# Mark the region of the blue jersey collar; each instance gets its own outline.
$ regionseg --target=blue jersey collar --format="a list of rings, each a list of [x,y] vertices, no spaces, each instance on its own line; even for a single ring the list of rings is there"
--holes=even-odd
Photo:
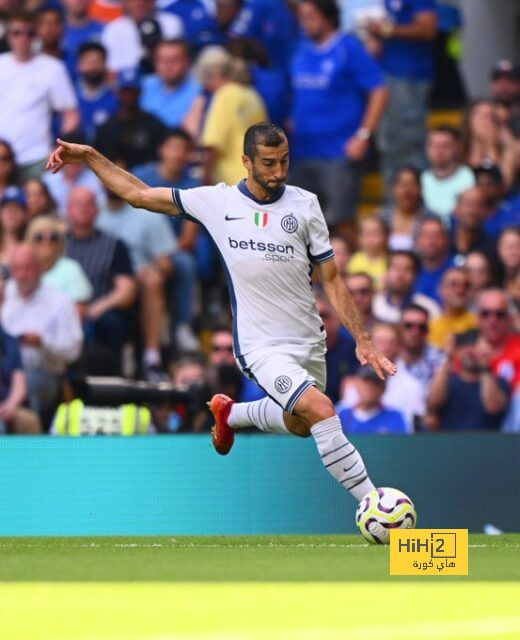
[[[250,191],[247,187],[245,183],[245,178],[238,183],[237,187],[241,193],[256,203],[260,205],[265,205],[274,203],[278,201],[283,195],[285,191],[285,185],[282,186],[272,198],[265,200],[258,200]]]

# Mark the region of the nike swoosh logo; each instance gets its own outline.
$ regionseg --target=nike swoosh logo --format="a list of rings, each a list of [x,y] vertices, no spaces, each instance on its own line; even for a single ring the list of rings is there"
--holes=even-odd
[[[230,214],[226,214],[225,219],[226,221],[241,220],[245,218],[243,217],[232,217],[228,215]]]

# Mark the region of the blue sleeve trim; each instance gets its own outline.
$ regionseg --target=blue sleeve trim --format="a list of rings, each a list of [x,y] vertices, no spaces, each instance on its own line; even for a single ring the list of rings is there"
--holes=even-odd
[[[296,404],[307,388],[311,386],[315,386],[316,384],[314,380],[306,380],[296,389],[288,401],[285,409],[288,413],[292,414]]]
[[[179,217],[185,219],[198,223],[200,222],[186,211],[183,205],[179,188],[172,188],[172,199],[174,203],[177,207],[179,211]]]
[[[315,256],[314,256],[310,254],[310,258],[312,263],[317,263],[327,261],[334,258],[334,253],[333,249],[330,249],[325,252],[322,253]]]

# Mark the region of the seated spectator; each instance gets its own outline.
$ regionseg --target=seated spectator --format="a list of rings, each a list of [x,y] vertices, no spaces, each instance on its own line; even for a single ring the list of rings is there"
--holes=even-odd
[[[339,318],[328,301],[320,296],[317,300],[317,309],[322,319],[326,334],[326,345],[327,349],[326,356],[326,395],[336,404],[339,400],[341,379],[348,375],[353,375],[359,366],[355,351],[356,347],[355,341],[348,331],[343,326]]]
[[[385,390],[386,382],[378,377],[377,373],[370,366],[366,365],[359,368],[354,377],[358,396],[358,402],[354,407],[341,409],[338,413],[342,426],[343,432],[348,435],[353,433],[376,434],[396,433],[401,434],[410,433],[410,430],[401,411],[385,407],[382,401]]]
[[[423,206],[421,189],[420,174],[415,168],[408,167],[398,170],[393,183],[394,204],[380,212],[380,216],[388,226],[389,232],[388,245],[391,250],[411,250],[413,246],[420,222],[426,213]]]
[[[47,184],[40,179],[33,178],[26,181],[23,186],[23,189],[27,204],[27,212],[29,221],[40,215],[49,216],[57,216],[57,206],[55,201],[51,194]]]
[[[306,37],[299,40],[292,58],[290,73],[292,96],[291,120],[293,133],[291,142],[292,182],[317,194],[323,204],[325,216],[329,225],[341,225],[347,229],[354,220],[358,203],[363,162],[369,149],[371,137],[375,134],[387,103],[388,94],[380,67],[356,36],[339,32],[339,10],[335,2],[304,0],[297,4],[297,15],[300,28]]]
[[[234,81],[234,69],[235,59],[223,47],[211,46],[204,49],[197,59],[195,72],[204,89],[211,97],[202,129],[200,144],[205,148],[204,161],[204,181],[208,184],[223,182],[227,184],[236,184],[246,175],[242,160],[244,134],[251,125],[267,120],[267,114],[262,100],[253,88]]]
[[[513,391],[520,391],[520,335],[515,334],[512,329],[512,320],[509,308],[509,301],[506,293],[500,289],[488,289],[481,292],[477,302],[477,308],[478,326],[480,333],[479,347],[486,352],[489,358],[489,365],[495,374],[505,379]]]
[[[491,80],[490,85],[491,95],[495,104],[499,121],[502,125],[510,129],[515,138],[520,138],[520,66],[511,61],[506,59],[501,59],[495,64],[491,72]]]
[[[62,47],[62,43],[64,31],[64,17],[61,8],[50,6],[44,6],[37,11],[36,33],[40,48],[40,53],[56,58],[61,61],[65,61],[65,55]]]
[[[167,376],[162,369],[160,352],[162,335],[167,307],[166,286],[172,274],[173,258],[177,246],[174,234],[165,216],[148,212],[144,210],[135,209],[114,194],[109,193],[107,206],[101,210],[96,222],[97,228],[108,234],[121,240],[129,249],[133,268],[139,287],[140,298],[141,328],[143,335],[144,352],[143,357],[143,371],[146,379],[151,382],[159,381]],[[189,351],[198,348],[198,343],[189,326],[176,333],[177,342],[187,333],[191,338],[191,342],[178,344],[179,349]]]
[[[420,268],[415,287],[415,291],[431,298],[440,303],[439,287],[441,279],[446,270],[456,265],[453,258],[449,251],[450,240],[448,232],[440,218],[436,216],[427,216],[420,222],[415,243],[415,250],[420,259]]]
[[[27,210],[27,203],[22,190],[15,187],[10,187],[5,190],[0,203],[0,264],[4,269],[9,267],[13,251],[21,242],[24,236],[28,219]]]
[[[431,318],[438,316],[440,312],[439,306],[433,299],[415,291],[415,285],[419,270],[419,261],[414,253],[407,251],[392,251],[389,256],[388,269],[383,290],[375,295],[373,305],[373,313],[380,321],[397,324],[401,315],[402,309],[410,303],[415,303],[425,308],[429,313]]]
[[[6,140],[0,140],[0,200],[6,189],[11,186],[15,186],[16,182],[16,172],[17,170],[13,151],[11,146]]]
[[[494,274],[495,270],[489,258],[486,254],[479,251],[473,251],[468,254],[465,262],[464,267],[467,274],[469,283],[468,300],[468,310],[474,312],[476,308],[476,301],[480,292],[485,289],[493,286],[495,279]]]
[[[411,304],[403,309],[399,325],[401,336],[401,348],[396,363],[397,368],[404,368],[421,383],[424,400],[426,401],[433,375],[445,360],[445,356],[443,352],[427,343],[429,316],[425,309],[415,304]]]
[[[395,375],[388,378],[382,399],[384,407],[402,411],[404,416],[408,431],[412,432],[419,426],[426,411],[421,383],[403,367],[397,370]],[[377,323],[372,330],[372,338],[375,346],[386,357],[395,362],[400,351],[400,335],[397,327],[386,323]],[[358,393],[355,383],[355,377],[350,376],[345,378],[343,382],[340,407],[354,407],[358,400]]]
[[[36,434],[43,430],[38,416],[32,411],[22,406],[27,396],[27,380],[23,368],[18,341],[10,335],[6,333],[0,324],[0,434],[10,433],[21,434]],[[3,302],[4,282],[0,280],[0,306]]]
[[[377,320],[373,314],[372,308],[375,291],[373,278],[368,274],[364,272],[350,273],[343,277],[344,282],[352,297],[360,315],[364,326],[370,332]]]
[[[108,67],[111,72],[118,73],[126,69],[141,67],[144,72],[148,73],[153,71],[153,51],[159,40],[177,38],[183,36],[183,26],[180,18],[171,14],[155,10],[155,0],[142,0],[138,2],[130,0],[126,0],[123,4],[125,15],[113,20],[106,25],[101,35],[101,41],[108,52]]]
[[[201,86],[190,72],[191,61],[188,42],[179,39],[161,41],[156,47],[154,55],[156,73],[147,76],[143,79],[140,105],[143,110],[154,115],[164,124],[169,127],[181,126],[186,116],[192,107],[195,100],[201,93]]]
[[[348,273],[364,272],[371,276],[374,282],[376,289],[381,289],[384,284],[384,279],[387,271],[388,249],[388,242],[389,232],[387,224],[380,218],[373,216],[364,218],[360,221],[359,242],[359,250],[355,252],[348,264]]]
[[[157,157],[157,150],[163,139],[165,132],[165,127],[156,117],[142,110],[139,106],[141,79],[139,72],[132,69],[119,72],[117,84],[117,95],[119,103],[119,109],[108,121],[97,129],[95,147],[110,159],[126,169],[149,162],[156,161]]]
[[[499,237],[497,246],[499,259],[504,273],[504,283],[507,287],[509,280],[515,277],[520,268],[520,227],[510,227],[503,230]]]
[[[434,376],[428,400],[429,410],[437,414],[439,418],[438,428],[442,431],[498,430],[506,412],[509,400],[509,388],[506,381],[492,373],[487,353],[477,345],[478,332],[474,329],[455,336],[447,351],[447,359]]]
[[[472,171],[468,166],[461,164],[461,133],[456,129],[449,126],[441,126],[429,132],[426,145],[427,155],[430,167],[421,174],[421,180],[424,203],[428,211],[441,217],[444,223],[449,226],[450,218],[455,208],[457,199],[460,193],[475,185],[475,177]]]
[[[47,172],[43,175],[42,180],[47,186],[57,206],[57,212],[60,217],[64,218],[66,214],[68,200],[71,192],[78,187],[84,187],[95,193],[98,207],[103,206],[106,200],[106,197],[103,185],[92,170],[85,163],[69,163],[58,173]],[[71,143],[84,144],[86,143],[83,133],[78,130],[63,137],[63,139]]]
[[[486,214],[484,224],[484,231],[495,240],[501,230],[509,226],[520,226],[520,207],[509,201],[503,199],[506,193],[501,171],[499,167],[488,162],[484,162],[478,167],[474,169],[477,185],[482,189],[485,199]]]
[[[442,313],[431,320],[429,329],[428,340],[431,345],[442,350],[446,349],[450,336],[468,331],[477,326],[477,318],[472,312],[468,311],[469,278],[465,269],[461,267],[452,267],[444,273],[441,282],[440,293],[442,308]]]
[[[486,254],[491,260],[495,260],[496,253],[495,242],[485,231],[486,210],[485,193],[481,188],[477,186],[462,192],[459,196],[453,222],[450,251],[455,256],[457,264],[463,264],[468,254],[473,251],[477,250]]]
[[[80,264],[67,256],[63,255],[65,242],[65,228],[63,222],[55,218],[46,216],[40,216],[32,221],[29,225],[26,234],[26,241],[32,248],[38,260],[41,270],[41,279],[44,285],[50,286],[66,294],[72,301],[76,303],[81,314],[84,307],[91,298],[93,293],[91,285]]]
[[[234,368],[241,378],[241,388],[239,397],[234,398],[239,402],[248,402],[260,399],[266,396],[265,392],[250,379],[243,376],[238,369],[235,359],[233,349],[233,339],[231,330],[227,327],[222,326],[215,329],[211,337],[210,351],[208,361],[209,366],[216,370],[219,367],[226,366]]]
[[[466,114],[463,129],[463,161],[472,168],[476,168],[486,162],[498,166],[503,177],[505,190],[509,191],[513,185],[518,167],[514,139],[511,133],[499,119],[495,106],[491,100],[478,100],[471,105]]]
[[[29,406],[42,417],[44,424],[49,419],[60,399],[63,375],[67,366],[79,356],[82,343],[82,332],[79,317],[74,304],[65,294],[41,283],[41,270],[35,254],[30,245],[20,244],[13,252],[11,264],[12,279],[7,282],[5,289],[5,300],[1,310],[1,322],[7,332],[18,339],[21,349],[22,362],[27,376]]]
[[[55,112],[59,112],[62,117],[61,131],[66,132],[75,129],[79,123],[76,98],[64,64],[60,61],[44,54],[34,53],[35,23],[32,14],[17,10],[10,15],[7,34],[10,48],[10,53],[0,54],[0,94],[3,98],[0,102],[0,138],[8,141],[12,146],[19,169],[18,179],[22,182],[31,177],[39,177],[44,170],[51,147],[51,138],[52,119]],[[13,86],[22,87],[32,87],[31,91],[12,91]]]
[[[107,81],[106,56],[106,51],[101,44],[93,42],[86,42],[80,46],[77,54],[76,83],[76,90],[81,116],[82,128],[85,134],[86,139],[90,144],[94,141],[96,134],[96,129],[107,122],[118,111],[118,101],[114,91]]]
[[[100,345],[113,355],[117,368],[120,368],[122,350],[128,333],[128,311],[135,302],[137,289],[128,250],[121,241],[96,229],[95,222],[98,213],[95,194],[85,187],[76,187],[69,195],[67,213],[70,229],[66,237],[65,255],[79,262],[93,288],[93,295],[87,306],[85,322],[86,343]]]
[[[334,257],[339,275],[343,275],[347,273],[348,265],[353,252],[350,244],[343,236],[333,235],[330,238],[331,245],[334,252]]]
[[[68,70],[72,77],[76,76],[77,70],[78,56],[81,49],[86,43],[94,43],[99,41],[103,27],[102,23],[92,19],[88,16],[89,6],[92,0],[62,0],[65,11],[65,26],[62,44],[65,55],[65,60]]]

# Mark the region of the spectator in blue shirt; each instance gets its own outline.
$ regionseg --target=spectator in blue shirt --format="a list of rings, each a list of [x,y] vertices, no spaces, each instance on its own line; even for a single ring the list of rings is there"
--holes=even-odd
[[[96,133],[96,128],[106,123],[117,111],[119,104],[115,92],[107,83],[107,73],[106,62],[107,56],[106,49],[100,44],[93,42],[86,42],[80,46],[78,53],[78,61],[76,91],[81,118],[82,128],[88,143],[93,143]]]
[[[390,93],[390,100],[380,131],[380,151],[382,156],[386,195],[390,195],[392,181],[398,168],[403,164],[411,164],[421,171],[427,167],[424,144],[426,137],[426,120],[429,95],[432,87],[434,67],[433,41],[437,33],[437,16],[435,0],[385,0],[387,18],[367,24],[367,29],[371,35],[379,39],[381,48],[380,58]]]
[[[428,215],[420,222],[414,248],[420,259],[420,268],[415,285],[415,291],[431,298],[440,303],[439,287],[444,273],[456,264],[453,257],[449,250],[450,240],[448,232],[441,219],[433,215]]]
[[[380,403],[385,390],[385,381],[380,379],[375,371],[370,367],[366,365],[359,368],[355,376],[355,383],[359,397],[359,401],[355,407],[341,409],[338,414],[345,434],[359,433],[370,434],[396,433],[401,434],[409,433],[403,414],[397,410],[386,408]]]
[[[387,93],[378,65],[355,36],[338,33],[339,13],[334,0],[303,0],[298,7],[298,18],[307,37],[297,49],[291,69],[291,80],[293,95],[292,124],[292,179],[294,183],[315,193],[323,200],[327,222],[332,225],[351,222],[356,212],[361,174],[361,162],[368,151],[370,139],[377,127],[386,105]]]
[[[355,341],[349,332],[343,327],[339,318],[327,300],[321,297],[317,299],[318,311],[323,321],[324,329],[326,333],[326,370],[327,374],[326,395],[336,404],[340,398],[340,387],[342,378],[348,375],[353,375],[359,366],[355,351]]]
[[[231,25],[229,30],[230,38],[242,38],[253,39],[260,43],[268,57],[271,67],[286,70],[295,48],[299,33],[297,20],[293,9],[287,0],[248,0],[244,4],[242,9]]]
[[[192,107],[195,100],[201,93],[202,89],[199,83],[190,73],[190,61],[189,46],[186,40],[178,39],[160,42],[154,53],[154,60],[156,73],[143,78],[140,102],[142,109],[154,115],[168,127],[174,127],[182,125],[185,117]]]
[[[63,0],[65,12],[65,25],[62,43],[65,55],[65,62],[69,71],[75,79],[77,71],[78,56],[81,46],[88,42],[95,42],[99,41],[103,26],[101,23],[90,19],[88,12],[90,0]]]
[[[484,161],[478,166],[474,168],[474,172],[477,184],[482,190],[484,194],[486,202],[486,216],[484,226],[485,232],[490,236],[496,239],[504,228],[511,227],[520,226],[520,206],[503,199],[506,192],[502,171],[499,166],[489,161]]]

